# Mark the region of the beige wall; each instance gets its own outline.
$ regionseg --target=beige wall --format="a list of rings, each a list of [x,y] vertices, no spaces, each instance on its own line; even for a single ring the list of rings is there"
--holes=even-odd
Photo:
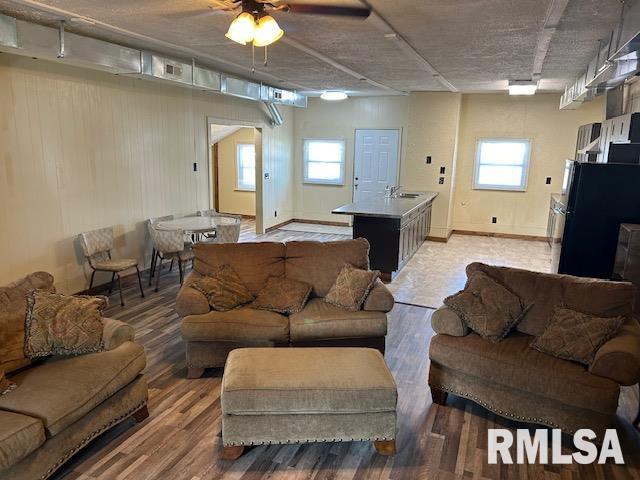
[[[237,190],[236,146],[241,143],[254,144],[255,140],[255,128],[241,128],[241,129],[218,142],[218,159],[219,209],[221,212],[228,213],[255,216],[256,212],[256,195],[254,191]]]
[[[603,97],[587,103],[576,110],[559,110],[559,96],[555,94],[539,94],[529,97],[512,97],[502,94],[462,95],[462,109],[453,212],[453,228],[459,230],[540,236],[545,236],[548,216],[549,195],[560,190],[563,177],[565,159],[573,158],[579,125],[603,120]],[[479,138],[523,138],[531,140],[531,148],[527,190],[523,192],[507,192],[472,189],[476,144]],[[552,178],[551,186],[545,184],[546,176]],[[493,216],[497,217],[497,224],[491,224]]]
[[[295,109],[294,157],[295,161],[295,218],[339,222],[349,221],[348,217],[330,214],[332,209],[352,201],[355,128],[373,129],[400,128],[402,141],[400,163],[401,169],[406,145],[407,115],[410,97],[397,96],[395,97],[377,97],[355,98],[340,102],[328,102],[313,98],[309,99],[308,109]],[[346,140],[346,155],[345,184],[341,186],[307,185],[303,184],[303,138],[337,138]]]
[[[88,273],[75,240],[79,232],[114,225],[116,237],[114,256],[136,257],[142,261],[149,249],[144,220],[150,217],[168,214],[185,214],[209,207],[210,202],[208,173],[207,116],[268,125],[267,115],[259,103],[71,67],[49,62],[3,54],[0,61],[0,174],[0,285],[35,270],[45,270],[54,274],[58,288],[64,292],[80,291],[87,286]],[[266,228],[292,216],[293,187],[291,178],[293,121],[291,109],[282,108],[286,124],[275,129],[265,125],[263,132],[263,170],[271,176],[260,185]],[[199,164],[198,172],[193,172],[193,161]]]

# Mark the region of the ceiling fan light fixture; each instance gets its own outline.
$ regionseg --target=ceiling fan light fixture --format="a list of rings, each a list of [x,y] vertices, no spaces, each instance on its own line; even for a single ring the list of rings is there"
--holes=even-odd
[[[253,40],[256,32],[256,23],[252,14],[248,12],[242,12],[232,22],[225,36],[231,40],[242,45],[245,45]]]
[[[347,99],[348,97],[347,93],[343,91],[324,91],[320,96],[321,99],[327,101],[342,101]]]
[[[284,32],[273,17],[269,15],[265,15],[260,17],[256,24],[254,37],[253,40],[253,45],[257,47],[264,47],[272,44],[281,39],[284,34]]]

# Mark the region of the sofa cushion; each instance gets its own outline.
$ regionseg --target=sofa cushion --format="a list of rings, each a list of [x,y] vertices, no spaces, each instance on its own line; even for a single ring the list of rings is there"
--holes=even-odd
[[[45,442],[45,436],[44,427],[42,421],[37,418],[6,411],[0,411],[0,470],[7,468],[23,459]]]
[[[285,245],[281,243],[265,242],[259,243],[223,243],[219,244],[201,243],[195,245],[193,251],[195,255],[194,264],[194,270],[202,275],[212,275],[222,266],[226,264],[231,265],[250,292],[255,295],[262,289],[270,276],[285,276]]]
[[[190,284],[191,287],[201,292],[207,299],[209,304],[214,310],[221,311],[226,311],[248,303],[254,300],[254,297],[244,284],[231,265],[223,265],[216,271],[212,275],[202,276]]]
[[[369,242],[363,238],[333,242],[301,241],[287,242],[286,247],[286,277],[312,284],[312,297],[325,297],[331,288],[343,267],[347,262],[357,268],[369,270]]]
[[[125,342],[116,349],[73,357],[50,357],[42,364],[21,372],[11,378],[19,385],[11,394],[0,397],[0,409],[31,416],[41,419],[44,423],[47,435],[54,436],[85,415],[98,405],[135,379],[145,366],[145,355],[143,347],[131,342]]]
[[[538,337],[531,343],[532,347],[544,353],[564,359],[573,361],[587,365],[591,365],[598,349],[618,332],[625,321],[624,317],[599,317],[565,308],[557,307],[554,311],[551,321],[542,335]]]
[[[355,268],[349,264],[345,264],[338,275],[338,277],[325,297],[326,302],[351,311],[356,311],[360,310],[367,296],[373,287],[381,272]]]
[[[464,321],[469,328],[486,340],[497,342],[503,339],[527,311],[518,297],[485,273],[478,271],[471,274],[463,290],[444,299],[444,304],[456,312]]]
[[[25,324],[25,341],[24,350],[26,355],[31,359],[53,355],[75,355],[101,351],[104,346],[102,339],[104,326],[102,320],[102,312],[107,305],[108,301],[107,297],[70,296],[37,290],[28,293],[27,302],[28,306]]]
[[[28,292],[34,289],[40,289],[54,292],[53,281],[53,276],[45,272],[35,272],[11,284],[0,287],[0,369],[8,373],[30,364],[30,360],[25,357],[23,349],[24,345],[24,327],[27,304],[26,296]]]
[[[382,355],[377,350],[365,348],[298,348],[276,349],[253,348],[237,349],[231,352],[226,363],[222,386],[221,403],[224,415],[300,414],[394,412],[397,400],[396,385]]]
[[[250,307],[255,309],[266,310],[284,314],[292,314],[301,311],[308,299],[311,291],[311,286],[307,283],[283,277],[270,277],[267,282],[264,288],[258,293],[257,297]]]
[[[187,341],[215,341],[244,342],[287,343],[289,338],[289,323],[287,317],[275,312],[254,309],[247,307],[242,307],[224,312],[211,311],[207,314],[188,316],[183,319],[181,328],[183,339]]]
[[[291,342],[297,342],[328,339],[381,337],[387,335],[387,318],[385,312],[369,311],[349,311],[327,303],[321,299],[316,298],[310,300],[302,311],[289,317]]]
[[[610,281],[536,272],[513,268],[492,266],[480,263],[473,263],[467,266],[467,276],[479,270],[489,275],[518,296],[525,305],[532,305],[525,316],[516,327],[517,331],[537,336],[543,333],[550,320],[555,306],[561,306],[599,316],[608,317],[623,316],[630,319],[632,314],[635,289],[631,283]]]
[[[432,338],[429,355],[431,361],[451,369],[476,377],[479,381],[488,380],[508,388],[555,400],[566,405],[594,410],[607,414],[617,408],[619,385],[611,380],[589,373],[584,366],[542,353],[529,347],[532,337],[515,331],[497,344],[486,341],[474,333],[461,337],[438,335]]]

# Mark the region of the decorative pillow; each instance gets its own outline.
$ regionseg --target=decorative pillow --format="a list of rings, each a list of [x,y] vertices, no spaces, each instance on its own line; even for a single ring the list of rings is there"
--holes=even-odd
[[[452,309],[460,316],[467,326],[485,340],[496,342],[502,340],[526,313],[529,307],[525,308],[519,297],[484,273],[478,271],[471,274],[463,290],[444,299],[444,304]]]
[[[215,270],[213,275],[203,276],[189,286],[201,292],[207,299],[210,305],[214,310],[221,311],[227,311],[248,303],[253,301],[254,297],[244,284],[233,268],[229,265],[224,265]]]
[[[356,311],[360,310],[366,298],[380,274],[380,272],[355,268],[355,267],[349,264],[345,264],[338,275],[333,285],[325,297],[323,301],[352,311]]]
[[[563,307],[555,307],[551,321],[545,331],[532,342],[530,346],[535,349],[550,355],[588,365],[592,363],[596,353],[601,346],[618,333],[625,320],[624,316],[610,317],[602,317],[580,312]]]
[[[16,388],[16,384],[6,379],[4,371],[0,371],[0,396],[1,396],[11,391]]]
[[[250,306],[255,309],[268,310],[284,314],[292,314],[300,312],[304,308],[313,287],[307,283],[282,277],[276,277],[272,276],[268,278],[265,287],[258,294],[256,299]]]
[[[27,296],[27,311],[25,323],[25,340],[24,351],[26,356],[31,359],[52,355],[76,355],[94,352],[103,350],[103,327],[102,312],[108,303],[108,298],[100,296],[93,297],[87,296],[68,296],[60,294],[50,293],[39,290],[33,290]]]

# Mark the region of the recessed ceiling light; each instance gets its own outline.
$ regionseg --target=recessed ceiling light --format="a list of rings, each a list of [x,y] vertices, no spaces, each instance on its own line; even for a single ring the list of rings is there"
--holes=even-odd
[[[326,91],[321,94],[320,98],[323,100],[330,101],[340,101],[345,100],[349,97],[348,96],[345,92],[341,91]]]
[[[508,89],[509,91],[509,95],[535,95],[538,85],[538,81],[520,80],[509,81]]]

